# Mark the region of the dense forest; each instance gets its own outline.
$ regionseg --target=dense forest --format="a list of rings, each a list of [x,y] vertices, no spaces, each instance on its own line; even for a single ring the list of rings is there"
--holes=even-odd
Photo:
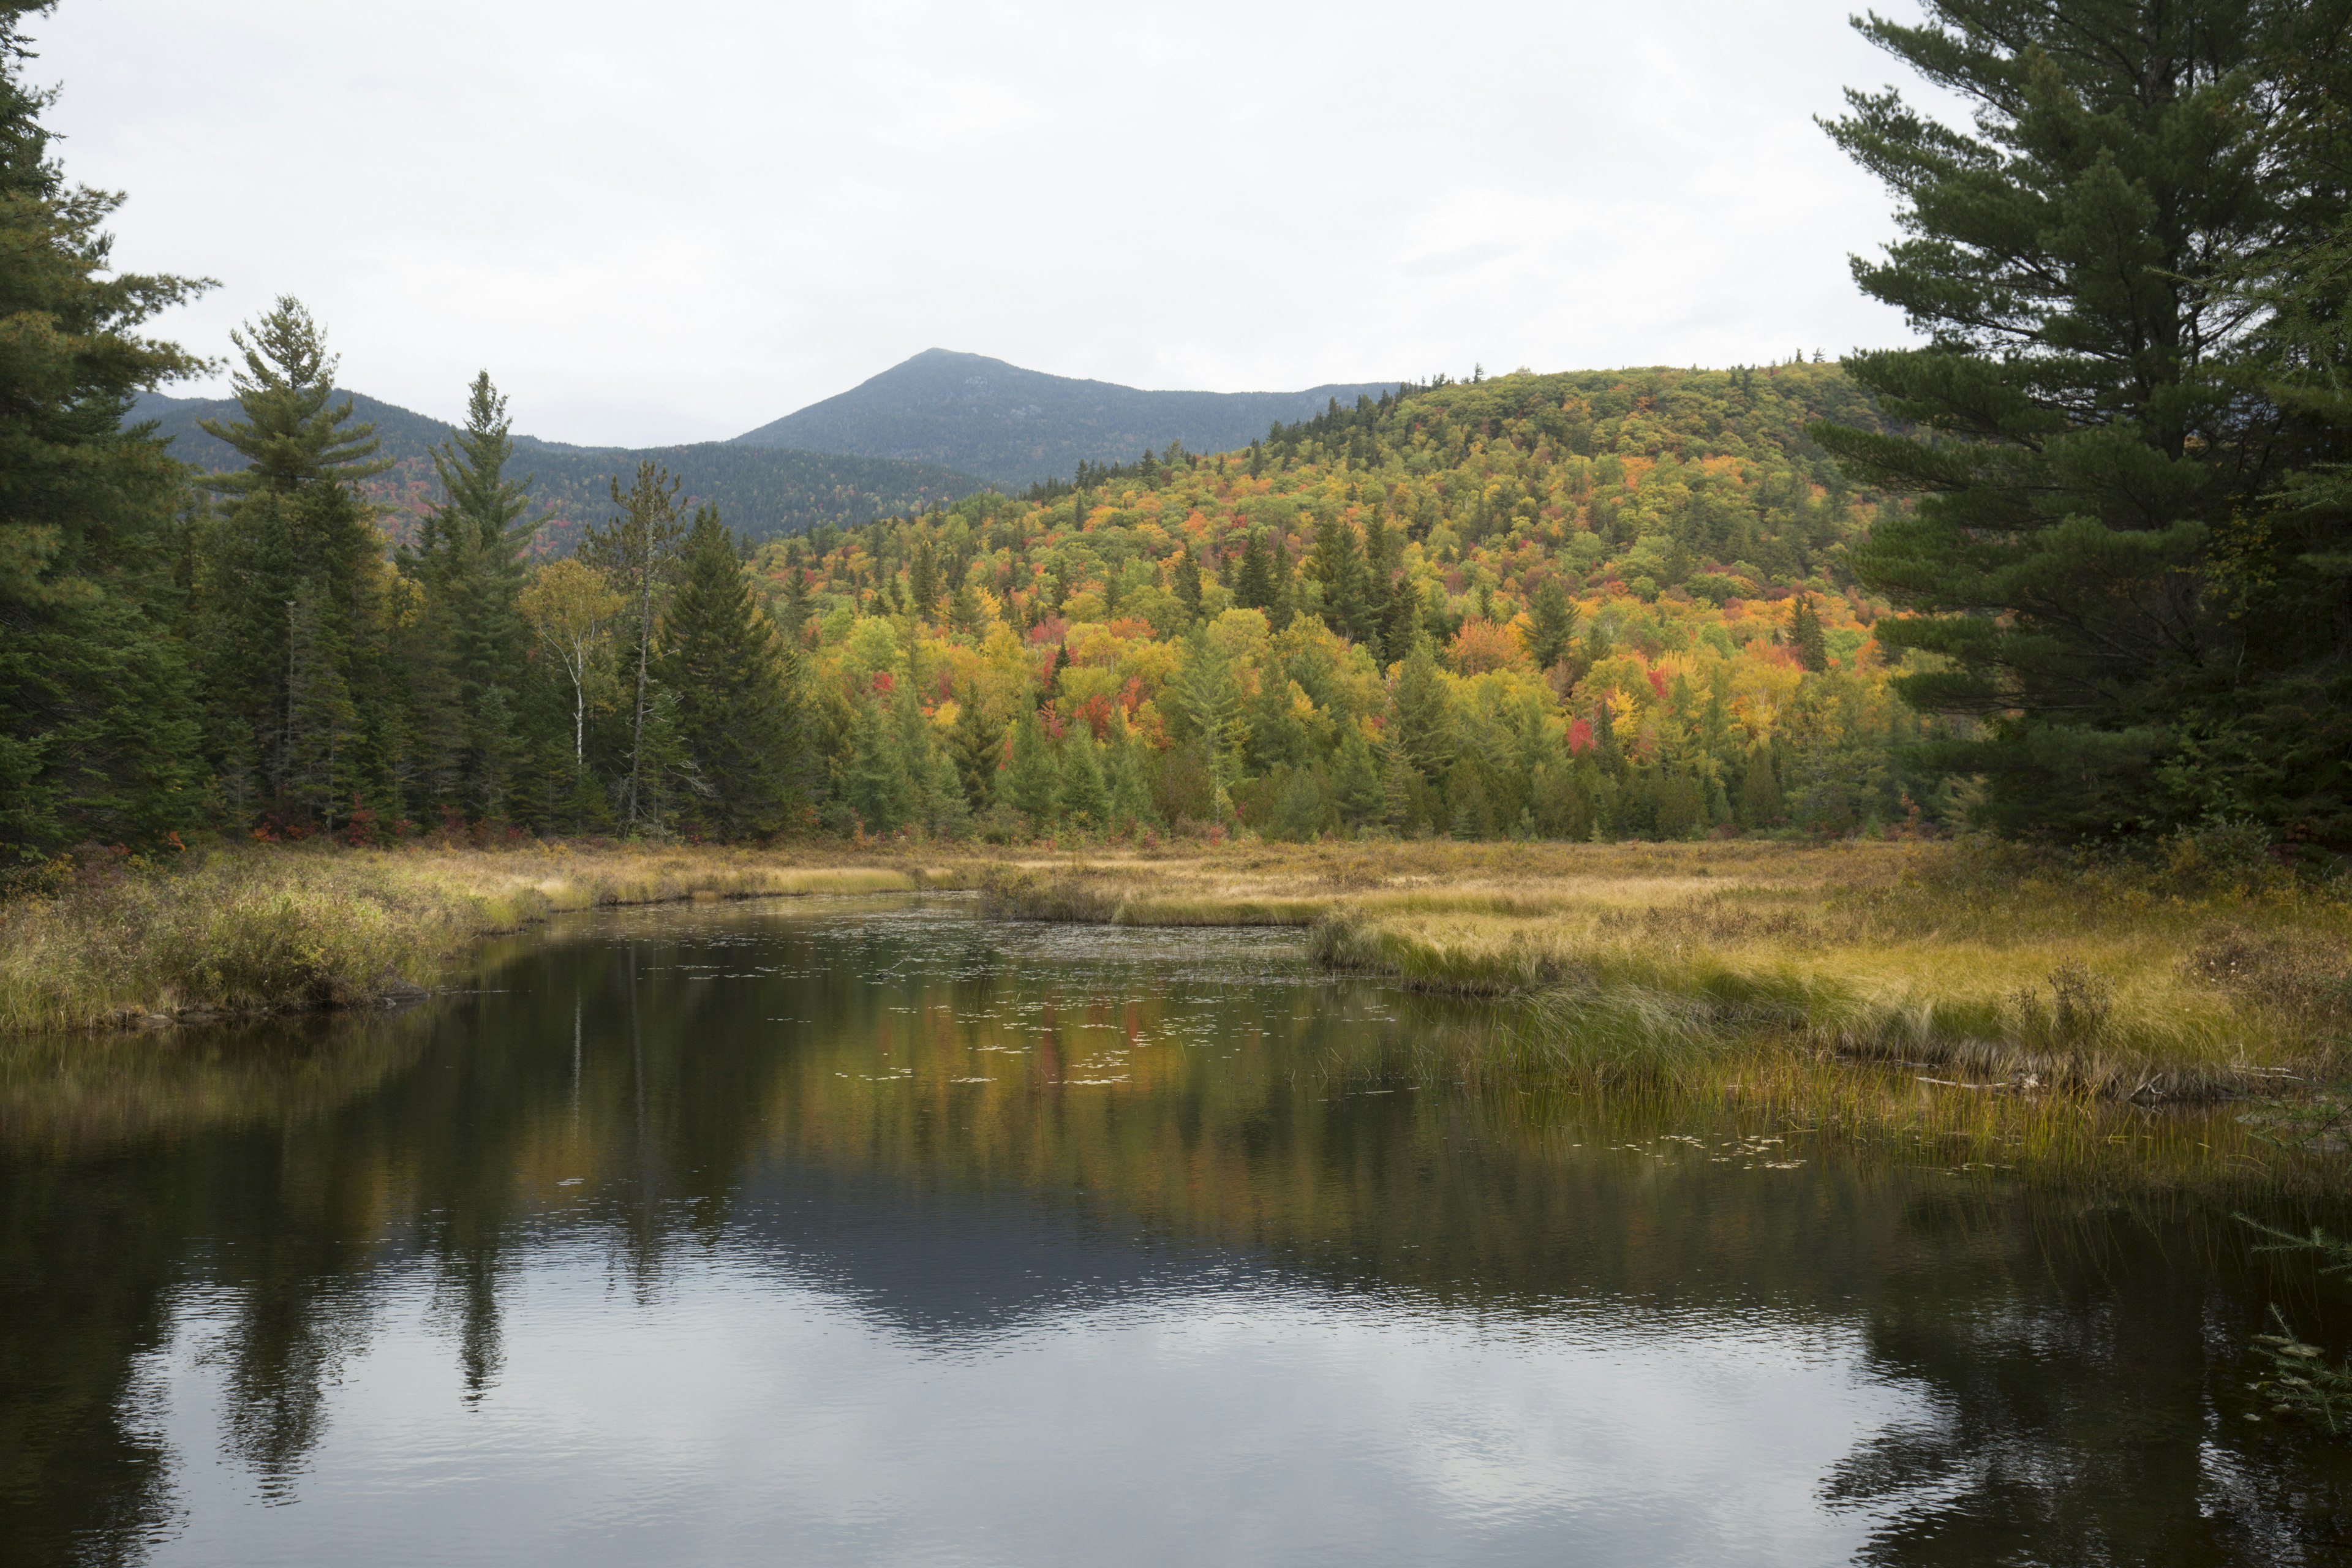
[[[1866,20],[1868,37],[1979,110],[1972,133],[1919,119],[1896,94],[1856,94],[1829,133],[1894,193],[1904,237],[1855,278],[1921,329],[1920,346],[1734,369],[1508,375],[1394,387],[1211,455],[1170,447],[1008,495],[991,491],[748,547],[727,516],[652,457],[604,483],[591,523],[549,549],[526,452],[487,374],[472,384],[467,423],[410,462],[388,507],[390,457],[337,384],[323,329],[289,299],[236,338],[234,405],[202,426],[235,460],[200,472],[130,417],[140,395],[199,368],[142,325],[201,286],[107,267],[108,198],[67,182],[22,77],[21,6],[0,6],[1,304],[0,398],[0,855],[34,862],[77,843],[184,844],[194,832],[376,842],[424,832],[675,835],[1235,833],[1601,837],[1927,831],[1965,821],[2078,840],[2146,841],[2218,821],[2285,847],[2352,847],[2352,124],[2344,6],[2035,7],[1939,0],[1920,27]]]
[[[1286,838],[1365,831],[1586,838],[1778,829],[1851,834],[1950,817],[1953,789],[1898,760],[1930,725],[1892,698],[1871,628],[1877,607],[1846,587],[1840,557],[1883,504],[1845,482],[1805,429],[1823,417],[1876,426],[1868,399],[1832,365],[1795,362],[1755,369],[1536,374],[1401,388],[1272,432],[1245,450],[1204,457],[1173,448],[1013,500],[987,493],[928,514],[770,543],[752,561],[769,607],[801,663],[811,748],[827,764],[819,817],[833,828],[1012,834],[1225,823]]]

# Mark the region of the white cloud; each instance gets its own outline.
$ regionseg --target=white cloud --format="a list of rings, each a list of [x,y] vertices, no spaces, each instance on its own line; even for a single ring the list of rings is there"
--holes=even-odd
[[[396,7],[307,6],[286,0],[70,0],[37,26],[36,79],[58,82],[68,172],[131,196],[116,223],[122,266],[215,275],[225,286],[170,325],[205,353],[278,292],[298,293],[329,323],[352,385],[446,417],[482,365],[510,391],[523,428],[551,438],[637,444],[736,434],[936,345],[1130,384],[1243,390],[1511,365],[1728,363],[1899,339],[1900,320],[1854,293],[1843,260],[1891,234],[1885,196],[1813,127],[1846,84],[1879,85],[1897,71],[1849,33],[1839,4],[1322,5],[810,5],[419,0]]]

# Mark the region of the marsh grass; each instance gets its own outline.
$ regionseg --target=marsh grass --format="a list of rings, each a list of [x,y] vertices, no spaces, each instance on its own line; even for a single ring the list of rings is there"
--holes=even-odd
[[[1507,1051],[1549,1070],[1632,1072],[1776,1049],[1919,1069],[1967,1092],[2059,1090],[2157,1102],[2273,1091],[2341,1074],[2352,1029],[2352,906],[2340,888],[2314,885],[2259,863],[2220,865],[2185,854],[2162,866],[2089,863],[1976,842],[1805,845],[1733,843],[1629,846],[1404,844],[1250,847],[1190,859],[1145,857],[1003,867],[985,878],[987,906],[996,915],[1135,924],[1310,924],[1316,962],[1421,990],[1472,996],[1535,996],[1531,1044]]]
[[[214,851],[173,867],[137,868],[100,856],[0,906],[0,1033],[82,1029],[367,1005],[425,990],[451,954],[478,937],[522,929],[564,911],[707,897],[746,898],[908,889],[922,885],[921,872],[909,867],[807,864],[758,852],[685,848],[593,850],[550,847],[505,851],[256,848]]]

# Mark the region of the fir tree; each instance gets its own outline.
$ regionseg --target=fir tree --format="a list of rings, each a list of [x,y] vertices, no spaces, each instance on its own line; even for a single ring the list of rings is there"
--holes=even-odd
[[[1360,826],[1381,819],[1386,804],[1381,773],[1370,745],[1358,727],[1349,723],[1336,754],[1331,790],[1339,811],[1349,826]]]
[[[1529,653],[1538,669],[1550,669],[1570,653],[1576,629],[1576,610],[1557,576],[1547,576],[1533,595],[1527,639]]]
[[[1009,760],[1000,783],[1007,801],[1026,817],[1033,832],[1043,832],[1053,824],[1058,803],[1059,777],[1051,744],[1034,710],[1024,711],[1013,728]]]
[[[1828,668],[1828,657],[1822,626],[1809,595],[1800,595],[1792,606],[1788,630],[1788,640],[1803,669],[1811,673],[1822,673]]]
[[[1244,732],[1242,692],[1225,654],[1208,636],[1205,625],[1196,623],[1186,642],[1184,658],[1171,682],[1176,706],[1202,750],[1203,763],[1210,775],[1215,808],[1221,815],[1230,810],[1227,786],[1238,773],[1236,753]]]
[[[0,353],[7,395],[0,401],[0,869],[85,838],[147,844],[195,821],[200,795],[191,685],[169,600],[172,559],[185,493],[180,472],[144,430],[121,426],[137,391],[194,372],[198,363],[173,345],[137,335],[141,323],[203,287],[176,278],[111,272],[103,223],[118,199],[66,184],[37,117],[47,100],[23,83],[22,5],[0,7],[0,318],[11,323]]]
[[[270,312],[232,336],[242,362],[232,380],[242,419],[204,422],[203,429],[246,457],[248,467],[211,479],[226,503],[198,541],[199,628],[212,745],[232,808],[245,813],[268,806],[332,827],[334,813],[349,794],[370,793],[378,811],[399,806],[391,796],[400,761],[402,723],[389,671],[383,598],[388,570],[361,482],[384,468],[371,426],[351,423],[352,403],[336,397],[322,332],[298,300],[280,297]]]
[[[1171,592],[1184,610],[1188,624],[1201,616],[1202,587],[1198,561],[1190,544],[1180,547],[1176,563],[1171,573]]]
[[[1451,701],[1434,660],[1425,644],[1421,644],[1401,663],[1391,690],[1387,731],[1413,772],[1432,783],[1442,777],[1452,763],[1456,749]]]
[[[1150,822],[1155,815],[1139,751],[1126,723],[1124,710],[1114,706],[1111,731],[1105,751],[1104,776],[1109,801],[1109,819],[1114,826],[1123,829]]]
[[[1307,566],[1323,589],[1323,620],[1332,632],[1360,642],[1369,641],[1374,628],[1364,560],[1355,531],[1342,520],[1333,515],[1318,524],[1317,541]]]
[[[995,780],[1002,758],[1004,735],[1003,727],[989,721],[975,689],[968,684],[960,698],[957,720],[949,738],[949,749],[969,806],[975,811],[982,810],[994,796]]]
[[[470,385],[467,426],[433,452],[434,468],[446,500],[424,518],[408,567],[425,594],[425,609],[419,626],[421,679],[412,679],[412,701],[419,706],[417,734],[425,745],[439,735],[455,765],[446,767],[440,793],[487,813],[486,796],[504,790],[492,779],[513,743],[512,689],[519,686],[529,630],[518,605],[523,584],[522,551],[534,527],[527,521],[529,480],[516,481],[504,473],[513,449],[506,404],[484,371]],[[508,694],[486,711],[487,694],[495,688]]]
[[[779,831],[791,816],[788,786],[794,727],[774,631],[757,605],[730,535],[713,507],[698,507],[683,547],[681,580],[664,622],[656,674],[675,699],[678,737],[708,792],[698,804],[717,835],[730,838]]]
[[[1062,751],[1057,804],[1064,818],[1082,826],[1100,828],[1109,826],[1109,796],[1106,788],[1097,745],[1084,725],[1075,725],[1066,740]]]
[[[916,784],[908,774],[904,749],[880,704],[869,697],[855,702],[849,740],[850,763],[844,784],[844,796],[866,832],[880,835],[895,832],[916,816]]]

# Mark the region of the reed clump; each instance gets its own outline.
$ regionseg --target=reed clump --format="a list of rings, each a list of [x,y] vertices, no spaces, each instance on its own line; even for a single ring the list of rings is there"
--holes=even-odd
[[[81,1029],[372,1005],[422,993],[467,942],[538,923],[563,911],[708,897],[743,898],[912,889],[922,879],[913,867],[810,864],[751,850],[533,847],[511,850],[237,848],[191,854],[176,864],[151,865],[100,852],[63,861],[0,906],[0,1033]]]

